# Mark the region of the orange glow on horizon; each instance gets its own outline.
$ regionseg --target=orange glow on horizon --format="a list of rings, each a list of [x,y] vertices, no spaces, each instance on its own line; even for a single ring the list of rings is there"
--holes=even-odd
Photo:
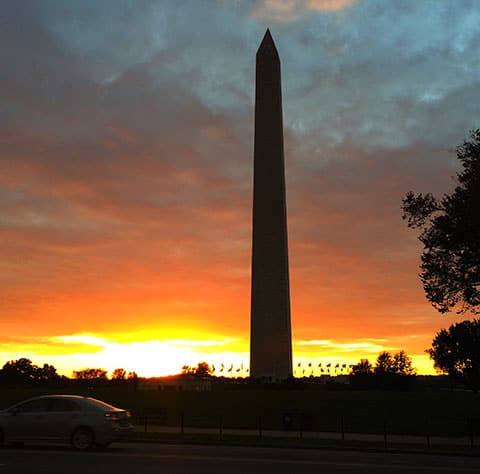
[[[34,364],[41,365],[47,363],[55,366],[61,375],[72,376],[73,371],[88,368],[103,368],[111,374],[115,368],[124,368],[127,372],[133,371],[142,377],[150,377],[179,374],[184,365],[196,366],[198,362],[206,361],[213,369],[216,376],[239,377],[248,376],[249,361],[248,344],[247,340],[221,336],[209,335],[197,339],[141,340],[133,340],[131,335],[122,335],[110,338],[95,334],[75,334],[51,337],[37,342],[33,339],[28,342],[13,344],[7,347],[8,351],[0,351],[0,363],[24,357],[31,359]],[[389,341],[372,339],[348,342],[327,340],[293,341],[293,371],[295,377],[348,374],[350,365],[357,363],[361,359],[369,359],[373,365],[379,352],[387,350],[393,353],[398,349],[389,346]],[[432,363],[426,354],[409,354],[418,374],[435,374]]]

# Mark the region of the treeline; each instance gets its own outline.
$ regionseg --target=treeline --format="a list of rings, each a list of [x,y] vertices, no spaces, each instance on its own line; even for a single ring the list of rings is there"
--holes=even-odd
[[[91,387],[112,386],[138,386],[138,376],[136,372],[132,371],[128,372],[123,368],[116,368],[109,377],[108,371],[102,368],[87,368],[73,372],[71,377],[67,377],[63,375],[59,375],[56,368],[52,365],[46,364],[39,366],[33,364],[31,360],[27,358],[20,358],[20,359],[8,361],[0,371],[0,386],[9,386],[46,387],[64,387],[80,385]],[[194,366],[188,366],[186,365],[182,367],[181,375],[199,377],[212,377],[213,369],[205,362],[201,362]]]
[[[130,384],[136,386],[138,379],[136,372],[127,372],[122,368],[118,368],[113,371],[110,379],[106,370],[98,368],[88,368],[74,372],[71,378],[58,374],[57,370],[54,366],[47,364],[40,366],[33,364],[31,360],[27,358],[22,358],[6,362],[0,371],[0,384],[4,386],[57,387],[66,387],[72,385],[98,386]]]
[[[413,367],[410,357],[403,350],[392,355],[390,352],[384,351],[379,354],[374,367],[367,359],[361,359],[357,364],[352,366],[352,370],[350,376],[350,382],[352,387],[361,388],[369,388],[378,387],[390,389],[410,389],[415,386],[416,378],[416,371]]]

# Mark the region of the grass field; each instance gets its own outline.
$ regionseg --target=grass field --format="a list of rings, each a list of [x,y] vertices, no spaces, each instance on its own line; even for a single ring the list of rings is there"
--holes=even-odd
[[[217,427],[221,423],[224,428],[258,428],[260,422],[263,429],[283,429],[325,431],[341,431],[342,422],[345,432],[382,433],[385,427],[390,434],[409,434],[447,436],[469,436],[472,430],[480,437],[480,397],[468,391],[422,390],[403,392],[375,390],[335,390],[322,388],[305,390],[239,389],[214,390],[210,392],[185,392],[137,391],[106,387],[95,389],[60,390],[64,393],[76,393],[95,397],[120,407],[130,409],[137,422],[142,422],[142,415],[146,410],[150,415],[149,423],[179,426],[183,419],[184,426]],[[0,407],[4,407],[34,395],[53,392],[48,390],[22,389],[1,389],[0,394]]]

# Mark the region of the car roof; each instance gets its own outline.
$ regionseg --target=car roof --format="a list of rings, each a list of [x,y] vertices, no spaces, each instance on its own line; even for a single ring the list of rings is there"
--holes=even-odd
[[[41,398],[57,398],[61,397],[62,398],[67,398],[80,399],[91,398],[89,397],[80,395],[62,394],[48,394],[46,395],[42,395],[30,398],[32,399]]]
[[[63,394],[48,394],[46,395],[41,395],[22,400],[14,404],[13,406],[19,405],[33,400],[44,399],[59,399],[57,398],[81,401],[86,402],[88,406],[101,406],[104,408],[108,407],[119,410],[119,409],[107,403],[97,399],[91,397],[79,395]]]

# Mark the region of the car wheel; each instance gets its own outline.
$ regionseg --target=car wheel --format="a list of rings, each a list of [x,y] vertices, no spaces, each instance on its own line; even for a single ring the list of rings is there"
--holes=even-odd
[[[75,430],[72,435],[71,439],[71,443],[74,448],[82,451],[90,449],[94,443],[94,433],[88,428],[82,427]]]

